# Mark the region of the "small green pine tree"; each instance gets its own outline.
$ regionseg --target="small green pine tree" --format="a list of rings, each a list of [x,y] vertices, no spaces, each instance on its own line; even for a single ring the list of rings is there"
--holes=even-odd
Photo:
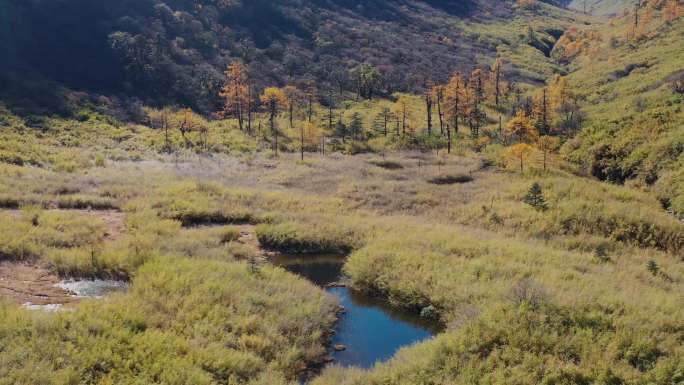
[[[652,273],[654,276],[657,275],[660,269],[660,268],[655,260],[649,260],[647,263],[647,267],[648,271]]]
[[[351,132],[352,137],[354,140],[358,140],[363,130],[363,122],[360,114],[355,112],[352,116],[349,126],[349,128]]]
[[[539,183],[535,182],[530,188],[524,200],[525,202],[533,207],[539,211],[544,211],[548,209],[548,206],[543,195],[542,189]]]

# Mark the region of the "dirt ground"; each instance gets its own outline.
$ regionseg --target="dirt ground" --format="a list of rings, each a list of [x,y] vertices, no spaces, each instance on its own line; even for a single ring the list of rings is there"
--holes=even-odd
[[[4,298],[21,305],[30,303],[32,305],[42,305],[55,304],[64,305],[76,303],[79,299],[75,297],[69,292],[54,285],[60,282],[60,278],[46,269],[38,266],[12,262],[4,261],[0,263],[0,297]]]

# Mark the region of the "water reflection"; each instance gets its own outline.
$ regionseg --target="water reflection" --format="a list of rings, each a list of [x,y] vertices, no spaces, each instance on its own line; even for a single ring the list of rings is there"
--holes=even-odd
[[[331,294],[337,296],[346,311],[341,318],[331,345],[342,345],[345,349],[341,351],[333,351],[331,355],[337,363],[343,366],[354,366],[369,368],[377,362],[389,359],[400,348],[429,338],[438,331],[438,326],[414,314],[390,305],[386,301],[368,296],[345,287],[333,287],[325,289]],[[323,286],[340,281],[344,257],[327,255],[319,256],[299,256],[285,255],[274,258],[274,263],[319,285]]]

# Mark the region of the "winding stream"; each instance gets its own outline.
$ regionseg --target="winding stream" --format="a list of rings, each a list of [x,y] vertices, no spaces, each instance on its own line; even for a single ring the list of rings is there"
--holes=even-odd
[[[331,346],[342,345],[345,349],[341,351],[333,349],[330,354],[335,363],[344,366],[354,366],[364,368],[372,367],[376,362],[388,360],[402,347],[430,338],[439,330],[438,326],[416,315],[397,308],[380,299],[369,297],[346,287],[330,287],[325,290],[338,297],[346,312],[342,315],[333,337]],[[306,278],[318,285],[325,286],[339,281],[342,276],[342,268],[345,258],[338,256],[290,256],[285,255],[274,258],[273,263],[291,272]]]

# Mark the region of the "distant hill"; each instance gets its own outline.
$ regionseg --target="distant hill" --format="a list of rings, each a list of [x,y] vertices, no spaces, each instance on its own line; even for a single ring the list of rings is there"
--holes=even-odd
[[[18,102],[44,107],[52,102],[49,97],[57,85],[90,92],[139,98],[147,104],[177,104],[190,106],[206,113],[215,110],[218,89],[223,81],[223,70],[231,60],[239,58],[248,63],[256,86],[279,85],[315,80],[325,94],[330,90],[346,92],[354,88],[351,70],[366,62],[382,74],[378,92],[419,91],[428,80],[443,81],[455,70],[468,71],[475,67],[490,64],[498,54],[508,61],[508,74],[513,79],[529,82],[542,82],[549,74],[563,70],[548,58],[555,41],[578,15],[543,4],[536,10],[516,10],[514,1],[470,0],[371,0],[367,1],[351,0],[118,0],[7,0],[0,3],[0,50],[9,54],[0,59],[0,80],[5,83],[1,97],[9,103]]]
[[[613,16],[620,15],[624,10],[633,8],[635,2],[632,0],[571,0],[567,2],[570,8],[582,11],[586,10],[589,13],[600,16]]]

